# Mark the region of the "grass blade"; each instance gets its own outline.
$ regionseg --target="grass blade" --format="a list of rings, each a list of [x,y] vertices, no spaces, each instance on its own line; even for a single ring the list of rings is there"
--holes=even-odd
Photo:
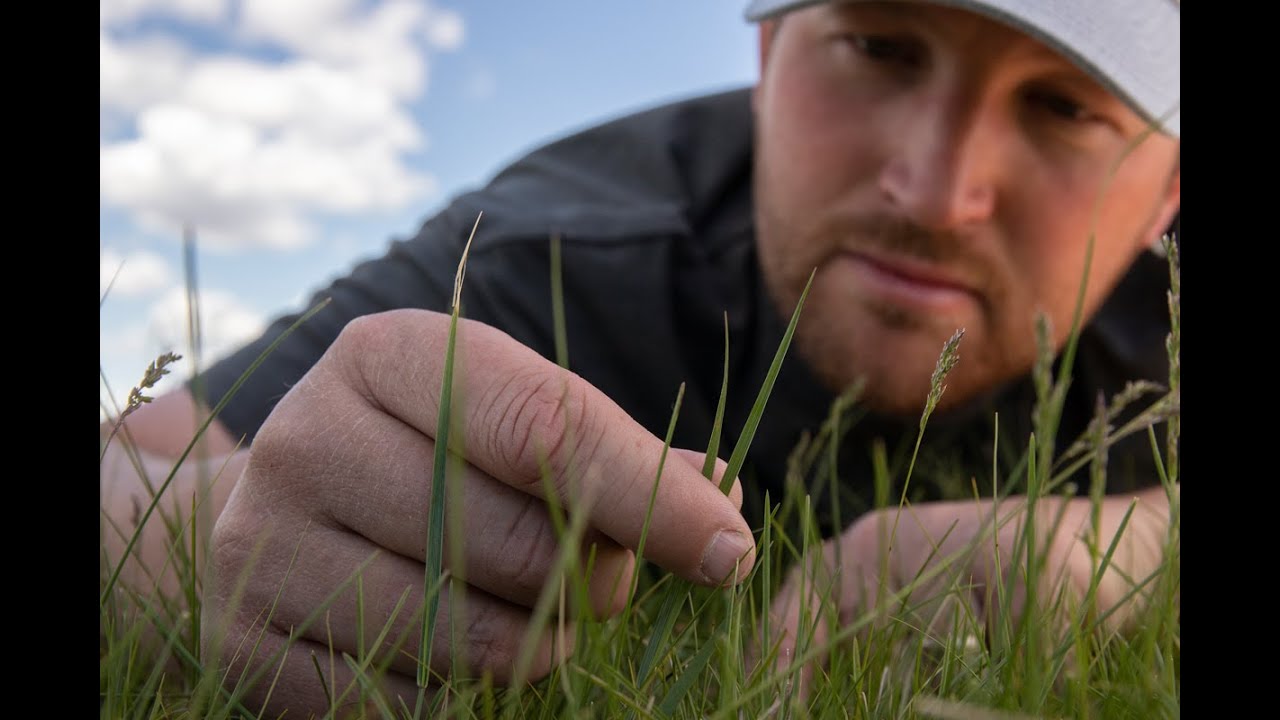
[[[679,387],[669,424],[658,466],[657,475],[650,496],[644,521],[636,550],[636,556],[638,560],[644,557],[643,553],[646,544],[658,488],[672,440],[686,387],[684,382]],[[632,603],[638,584],[640,572],[635,572],[632,577],[632,581],[626,607],[623,615],[624,621],[629,620]]]
[[[716,644],[713,640],[719,627],[717,626],[712,629],[710,634],[693,658],[686,667],[685,671],[670,689],[659,706],[660,711],[669,716],[674,713],[680,702],[707,664]]]
[[[657,659],[659,649],[664,647],[672,629],[680,606],[689,588],[688,582],[675,582],[664,597],[663,602],[638,669],[637,686],[643,689],[647,677]],[[657,477],[650,497],[648,509],[637,550],[637,557],[642,557],[662,470],[671,442],[685,389],[685,384],[681,383],[666,437]],[[632,592],[629,596],[627,611],[631,611],[630,599],[635,593],[635,584],[638,580],[639,572],[633,576]]]
[[[448,439],[451,420],[451,405],[455,351],[461,292],[469,249],[482,214],[477,217],[462,253],[456,273],[452,301],[450,325],[438,412],[437,433],[435,440],[434,462],[427,532],[424,578],[424,592],[429,592],[431,587],[441,575],[443,562],[444,514],[448,459]],[[419,687],[427,687],[430,671],[430,663],[435,630],[435,621],[439,605],[439,593],[426,595],[417,681]]]
[[[551,248],[550,253],[553,330],[557,364],[568,370],[569,362],[563,292],[561,241],[559,234],[554,234],[551,240]]]
[[[679,582],[668,590],[653,626],[651,637],[639,664],[636,684],[642,690],[662,648],[666,647],[666,641],[673,627],[679,610],[687,594],[688,588],[687,583]]]
[[[816,268],[811,274],[802,292],[787,328],[741,434],[730,459],[720,486],[721,491],[727,495],[744,462],[773,386],[794,333],[799,317],[812,283]]]
[[[705,477],[711,480],[714,476],[715,462],[719,448],[723,426],[723,420],[727,396],[729,373],[729,333],[727,312],[724,316],[724,361],[722,383],[710,438],[702,471]]]

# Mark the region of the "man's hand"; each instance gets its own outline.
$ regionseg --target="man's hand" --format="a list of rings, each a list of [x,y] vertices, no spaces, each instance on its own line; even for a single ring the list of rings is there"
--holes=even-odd
[[[243,469],[248,454],[220,423],[214,420],[193,446],[193,437],[208,413],[185,388],[159,396],[122,420],[110,419],[99,426],[103,441],[110,440],[103,451],[100,476],[101,536],[104,572],[119,573],[113,590],[114,602],[126,607],[136,599],[177,616],[187,610],[186,571],[180,558],[194,547],[206,549],[212,526]],[[144,638],[160,649],[164,644],[164,634],[154,634],[151,622],[142,622]],[[194,555],[197,576],[203,573],[204,551]],[[190,444],[194,447],[180,466],[173,466]],[[154,492],[164,491],[150,515]],[[138,537],[128,557],[123,554],[136,533]],[[176,537],[170,529],[180,529]],[[172,474],[168,487],[163,486]]]
[[[831,627],[822,608],[834,604],[840,627],[861,622],[866,629],[894,620],[944,641],[958,616],[966,626],[988,629],[994,618],[1021,616],[1026,606],[1025,562],[1027,498],[1014,496],[995,506],[988,500],[929,503],[874,512],[860,518],[838,537],[826,542],[819,553],[791,571],[771,610],[771,643],[778,647],[773,666],[780,670],[790,669],[795,661],[811,658],[792,675],[802,696],[809,691],[830,637],[841,628]],[[1106,615],[1105,626],[1113,631],[1130,626],[1144,605],[1151,583],[1130,597],[1134,585],[1143,583],[1162,564],[1170,511],[1164,488],[1156,487],[1135,496],[1110,496],[1103,501],[1096,532],[1089,499],[1044,498],[1037,502],[1034,514],[1038,551],[1043,553],[1043,570],[1035,586],[1040,608],[1052,608],[1056,629],[1065,629],[1087,594],[1096,565],[1090,546],[1097,542],[1099,558],[1112,543],[1131,502],[1137,503],[1094,596],[1095,617]],[[768,656],[772,646],[755,648],[752,664]],[[1003,592],[996,592],[996,578],[1003,582]],[[1064,602],[1054,600],[1062,590]]]
[[[421,637],[425,552],[438,407],[450,317],[425,311],[400,310],[354,319],[323,357],[277,405],[253,442],[249,463],[214,531],[211,576],[205,580],[206,648],[215,647],[230,666],[229,685],[291,643],[270,696],[270,713],[286,708],[301,716],[330,709],[315,665],[322,667],[329,690],[354,683],[341,653],[356,655],[360,631],[368,645],[389,622],[388,642],[406,638],[391,660],[384,687],[412,707]],[[454,618],[449,593],[442,591],[431,657],[431,671],[446,675],[456,659],[470,673],[492,672],[496,682],[508,682],[530,623],[530,611],[547,582],[560,549],[545,499],[543,473],[548,470],[557,503],[588,516],[583,552],[595,544],[595,561],[589,581],[591,608],[597,617],[619,612],[626,598],[663,445],[602,393],[491,327],[460,321],[449,448],[462,451],[468,463],[459,477],[464,566],[449,569],[465,581],[464,617]],[[701,453],[674,450],[664,466],[644,551],[648,559],[688,580],[714,586],[737,571],[744,578],[755,558],[751,534],[739,511],[742,491],[736,482],[729,498],[699,472]],[[545,676],[572,648],[554,647],[550,630],[539,637],[530,678]],[[273,682],[273,665],[247,699],[255,709]],[[362,574],[363,616],[358,618],[354,571],[367,561]],[[302,626],[346,582],[318,621]],[[393,617],[395,605],[407,591],[403,609]]]

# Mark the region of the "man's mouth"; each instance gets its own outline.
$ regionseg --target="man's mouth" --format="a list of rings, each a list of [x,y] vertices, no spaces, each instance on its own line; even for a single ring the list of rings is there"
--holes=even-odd
[[[847,268],[853,274],[851,279],[859,293],[889,304],[939,314],[951,314],[970,307],[979,301],[979,296],[972,284],[953,270],[936,263],[908,256],[859,251],[844,251],[835,258],[836,263]]]

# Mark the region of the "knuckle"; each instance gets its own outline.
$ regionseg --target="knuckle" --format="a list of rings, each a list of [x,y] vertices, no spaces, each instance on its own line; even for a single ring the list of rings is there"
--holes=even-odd
[[[360,316],[349,321],[340,332],[331,349],[332,358],[341,377],[367,399],[372,400],[374,383],[369,374],[380,372],[387,358],[401,359],[404,355],[400,347],[403,343],[406,310],[396,310]]]
[[[242,482],[249,484],[253,482],[253,478],[264,472],[269,473],[277,469],[290,466],[290,458],[305,454],[299,446],[306,438],[306,434],[287,432],[283,427],[284,423],[279,415],[287,410],[280,405],[274,415],[278,417],[269,417],[253,441],[243,475]]]
[[[218,629],[223,635],[216,635],[211,626],[201,626],[204,640],[201,644],[201,659],[208,666],[219,668],[223,687],[230,693],[242,693],[244,702],[253,706],[261,706],[269,697],[269,683],[257,682],[247,686],[242,685],[244,677],[256,670],[264,670],[271,666],[273,657],[277,650],[287,645],[288,636],[265,622],[243,621]]]
[[[222,514],[216,523],[210,536],[208,583],[209,595],[206,599],[218,603],[227,600],[226,595],[249,568],[249,564],[261,535],[243,514],[232,508]]]
[[[249,477],[264,473],[270,476],[304,462],[330,445],[325,430],[331,434],[334,399],[333,377],[326,368],[318,365],[310,370],[291,388],[271,411],[253,440],[244,474]]]
[[[262,581],[268,573],[262,566],[265,553],[258,552],[260,543],[249,524],[236,517],[228,517],[224,514],[212,531],[201,600],[201,628],[205,647],[221,648],[214,655],[238,652],[244,638],[254,632],[254,627],[267,632],[275,631],[263,614],[271,602],[271,583]]]
[[[359,316],[348,321],[339,334],[334,344],[335,349],[344,354],[383,349],[394,343],[396,333],[397,319],[401,313],[396,310]]]
[[[509,671],[515,661],[518,640],[522,635],[509,619],[493,605],[486,603],[470,603],[467,608],[464,634],[465,662],[474,672],[492,671],[496,674]]]
[[[543,462],[552,470],[553,479],[562,476],[556,470],[565,466],[568,460],[582,448],[590,436],[590,405],[585,391],[566,373],[540,368],[530,373],[514,376],[502,385],[493,399],[497,420],[488,426],[490,456],[497,458],[512,471],[512,475],[535,487],[540,481]]]
[[[549,560],[557,550],[557,541],[550,532],[543,513],[539,511],[540,501],[530,496],[524,509],[514,520],[506,532],[502,556],[505,567],[504,577],[509,578],[514,589],[526,596],[535,596],[543,587]]]
[[[233,510],[229,510],[221,515],[215,525],[210,537],[210,566],[216,577],[222,578],[227,570],[235,571],[241,564],[246,554],[245,548],[250,538],[246,524],[240,519],[240,515]]]
[[[238,483],[239,495],[236,513],[227,513],[228,532],[240,532],[234,525],[248,523],[252,526],[243,532],[247,540],[262,534],[254,530],[249,516],[263,508],[270,508],[272,513],[286,507],[298,507],[319,501],[320,496],[314,492],[323,474],[315,470],[320,458],[331,456],[333,450],[309,425],[292,421],[287,417],[273,413],[274,423],[270,417],[254,441],[244,471]]]

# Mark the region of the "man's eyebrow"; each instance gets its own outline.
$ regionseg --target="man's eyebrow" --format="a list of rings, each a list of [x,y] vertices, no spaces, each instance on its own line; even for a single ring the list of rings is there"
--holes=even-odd
[[[898,18],[906,17],[918,14],[916,4],[912,2],[832,2],[826,4],[832,11],[843,17],[858,14],[866,14],[879,15]]]

